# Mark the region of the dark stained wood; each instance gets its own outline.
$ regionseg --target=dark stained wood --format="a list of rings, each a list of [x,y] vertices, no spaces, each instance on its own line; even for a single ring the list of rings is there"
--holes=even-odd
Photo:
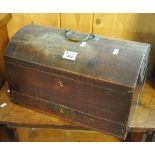
[[[40,100],[37,98],[36,98],[22,94],[21,94],[18,92],[13,91],[13,102],[15,103],[19,103],[37,111],[41,111],[48,114],[55,114],[61,118],[68,120],[70,120],[73,122],[77,122],[78,124],[82,124],[82,125],[96,130],[102,132],[107,133],[113,135],[117,137],[119,135],[125,135],[126,130],[124,126],[121,124],[113,122],[110,122],[110,121],[103,118],[98,118],[92,115],[88,115],[87,113],[82,113],[73,109],[71,109],[61,105],[48,102],[44,100]],[[121,136],[120,138],[122,138]],[[104,123],[101,123],[102,122]]]
[[[110,141],[108,142],[115,141],[121,141],[121,139],[105,134],[95,131],[88,130],[88,129],[62,120],[57,118],[58,117],[54,115],[49,116],[29,109],[11,102],[9,93],[7,93],[8,87],[6,82],[3,87],[0,91],[0,103],[2,104],[3,102],[7,103],[7,106],[3,108],[0,108],[0,123],[16,128],[15,133],[16,131],[16,135],[19,139],[19,141],[63,141],[91,141],[97,141],[95,142],[104,141]],[[2,133],[3,134],[2,141],[9,141],[9,136],[8,138],[7,132],[5,136],[3,131]]]
[[[80,46],[81,42],[76,42],[68,40],[65,36],[65,31],[61,29],[55,29],[33,25],[29,25],[17,32],[7,47],[5,53],[5,63],[13,102],[18,104],[19,103],[34,109],[48,113],[56,114],[62,118],[102,132],[105,132],[121,138],[125,138],[127,134],[127,126],[129,113],[131,104],[135,104],[138,103],[139,95],[142,89],[145,78],[150,48],[149,44],[105,38],[104,37],[96,36],[92,39],[88,40],[85,47]],[[62,58],[65,50],[75,51],[78,53],[75,61],[70,61]],[[79,37],[86,36],[88,35],[77,32],[73,32]],[[119,49],[119,53],[117,55],[113,54],[113,49]]]
[[[6,63],[8,70],[9,77],[11,77],[11,80],[14,81],[11,85],[11,87],[14,91],[29,95],[30,96],[51,102],[59,103],[64,106],[93,115],[99,118],[111,119],[119,123],[124,123],[128,117],[122,117],[122,115],[126,115],[128,108],[126,107],[130,105],[130,100],[131,96],[125,94],[121,94],[120,92],[110,90],[105,88],[92,85],[82,82],[58,76],[54,74],[45,73],[40,71],[16,65],[12,63]],[[59,86],[59,81],[63,81],[63,87]],[[124,104],[121,104],[122,98],[124,98]],[[115,113],[110,112],[115,110]],[[107,104],[110,97],[111,99]],[[41,108],[44,109],[44,107]],[[19,102],[22,103],[24,102]]]
[[[137,81],[138,75],[138,71],[141,67],[144,55],[148,53],[151,45],[143,43],[114,39],[106,38],[102,36],[96,36],[95,39],[88,40],[85,47],[80,46],[81,42],[76,42],[68,41],[65,36],[65,30],[63,29],[50,28],[42,26],[32,25],[28,25],[18,31],[13,38],[6,50],[5,54],[6,60],[13,58],[9,61],[15,62],[17,61],[22,65],[28,65],[27,62],[31,65],[35,65],[35,68],[49,72],[53,73],[54,69],[57,75],[60,70],[61,75],[71,76],[76,78],[80,75],[80,80],[84,80],[85,78],[89,81],[95,81],[97,84],[97,81],[101,81],[100,86],[102,86],[115,89],[116,87],[117,91],[119,86],[122,90],[126,88],[130,90],[130,88],[134,88]],[[62,58],[65,50],[73,51],[78,53],[76,61],[70,61]],[[119,49],[118,55],[114,55],[113,52],[114,49]],[[80,33],[80,35],[84,35],[84,33]],[[112,83],[114,85],[109,85]]]
[[[0,142],[9,142],[10,139],[9,138],[8,130],[6,126],[7,125],[4,125],[0,124]]]
[[[54,114],[53,117],[40,113],[33,111],[22,106],[20,106],[11,102],[11,97],[9,93],[7,92],[9,89],[7,83],[5,83],[5,84],[0,91],[0,104],[6,103],[8,105],[4,106],[6,107],[0,108],[0,123],[3,124],[11,125],[16,126],[35,127],[44,127],[49,128],[47,127],[57,128],[55,127],[62,128],[73,128],[77,126],[72,124],[72,123],[58,119]],[[77,127],[77,128],[81,128],[79,127]],[[70,126],[74,126],[72,127]]]

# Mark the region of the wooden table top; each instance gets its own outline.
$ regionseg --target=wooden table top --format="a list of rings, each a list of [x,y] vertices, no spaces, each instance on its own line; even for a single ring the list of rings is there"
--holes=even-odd
[[[133,106],[132,107],[130,114],[129,120],[129,124],[128,125],[131,131],[142,131],[151,130],[155,130],[155,79],[153,80],[147,80],[147,82],[145,83],[141,98],[141,103],[139,105]]]
[[[62,120],[58,118],[54,115],[50,116],[37,112],[31,110],[26,108],[19,105],[17,105],[11,102],[9,93],[7,92],[8,88],[8,87],[7,83],[5,83],[0,92],[0,122],[1,124],[5,124],[14,126],[31,127],[41,127],[52,128],[83,129],[88,129],[81,126]],[[136,106],[132,106],[132,109],[130,113],[129,122],[129,129],[133,131],[140,131],[155,130],[155,83],[154,83],[150,80],[148,80],[145,85],[144,88],[141,99],[141,104],[140,104]],[[3,107],[1,107],[3,105],[7,105]]]

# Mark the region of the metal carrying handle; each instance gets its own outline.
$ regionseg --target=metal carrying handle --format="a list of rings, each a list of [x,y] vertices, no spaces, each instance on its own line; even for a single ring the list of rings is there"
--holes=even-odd
[[[90,39],[92,39],[96,36],[93,34],[89,34],[83,39],[76,37],[72,36],[72,33],[74,33],[70,30],[65,30],[65,35],[68,40],[75,42],[85,42],[89,40]]]

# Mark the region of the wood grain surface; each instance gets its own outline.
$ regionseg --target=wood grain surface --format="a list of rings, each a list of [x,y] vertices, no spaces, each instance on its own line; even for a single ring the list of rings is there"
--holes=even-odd
[[[13,21],[12,19],[7,26],[9,38],[10,38],[21,28],[26,25],[31,24],[38,24],[43,25],[56,27],[60,27],[60,14],[56,13],[47,14],[33,13],[29,14],[31,13],[23,14],[25,13],[16,13],[12,14]]]
[[[73,30],[77,30],[78,31],[91,33],[92,32],[93,20],[93,13],[69,13],[65,14],[67,13],[62,13],[61,16],[61,28],[65,28]]]
[[[118,142],[122,141],[121,139],[105,134],[94,131],[79,130],[53,129],[34,128],[17,128],[16,131],[18,138],[20,142]]]

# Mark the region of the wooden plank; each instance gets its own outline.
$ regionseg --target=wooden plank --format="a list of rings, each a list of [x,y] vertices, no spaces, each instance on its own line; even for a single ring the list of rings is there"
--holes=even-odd
[[[93,33],[102,35],[112,37],[130,40],[143,42],[150,43],[152,46],[152,50],[149,68],[149,75],[150,77],[153,73],[155,65],[155,31],[154,26],[155,28],[155,21],[152,19],[155,19],[155,14],[138,14],[134,13],[130,14],[111,14],[107,13],[109,14],[94,14],[93,29]]]
[[[50,129],[32,128],[18,128],[17,127],[16,132],[18,136],[19,141],[24,142],[119,142],[122,140],[117,138],[116,138],[112,136],[94,131],[90,131],[74,130],[70,130],[54,129]]]
[[[56,27],[60,27],[60,14],[58,13],[27,13],[29,14],[24,14],[25,22],[26,23],[37,24],[49,26]]]
[[[94,14],[93,28],[93,32],[96,34],[99,34],[111,37],[121,38],[126,39],[133,40],[135,39],[134,31],[136,32],[137,29],[135,29],[136,27],[137,22],[136,20],[137,14]]]
[[[92,13],[62,13],[61,16],[61,28],[65,28],[73,30],[75,30],[83,32],[87,32],[91,33],[92,31],[93,15]]]
[[[93,28],[93,32],[97,34],[124,39],[134,40],[137,41],[145,41],[150,40],[148,35],[147,37],[146,33],[151,35],[151,33],[155,34],[155,28],[154,30],[155,22],[151,20],[155,18],[155,14],[137,14],[135,13],[121,14],[115,13],[117,14],[94,14]]]
[[[8,31],[9,37],[10,38],[21,28],[26,25],[31,24],[38,24],[43,25],[56,27],[60,27],[60,14],[58,13],[42,14],[38,13],[40,14],[35,13],[27,14],[22,13],[22,14],[20,14],[16,13],[12,14],[12,19],[10,23],[9,22],[7,29],[8,27]]]

